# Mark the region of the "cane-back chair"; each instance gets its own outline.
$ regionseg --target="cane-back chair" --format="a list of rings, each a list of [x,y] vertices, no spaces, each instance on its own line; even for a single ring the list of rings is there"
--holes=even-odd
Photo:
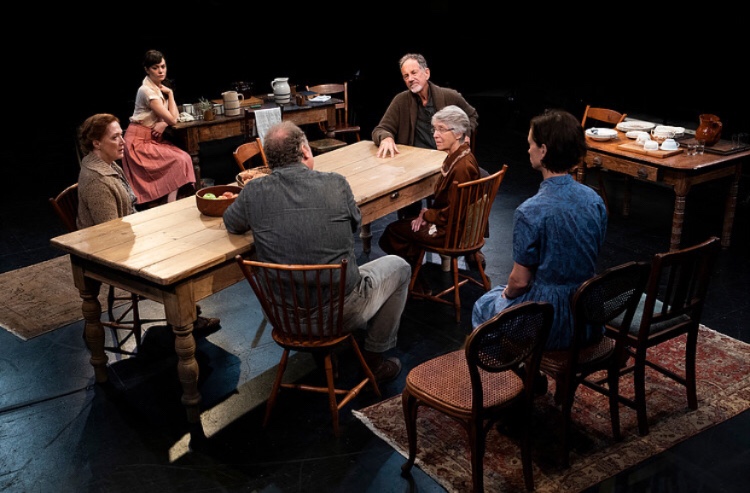
[[[467,431],[471,457],[472,475],[472,492],[483,492],[483,460],[487,432],[509,406],[520,405],[522,422],[521,459],[524,481],[528,490],[534,490],[531,454],[531,423],[534,396],[533,387],[541,356],[553,320],[553,307],[550,303],[530,301],[518,304],[500,312],[491,319],[475,328],[467,339],[464,348],[429,360],[415,367],[408,373],[402,398],[409,450],[407,460],[402,466],[402,476],[409,476],[417,454],[417,419],[419,406],[427,406],[458,421]]]
[[[622,316],[622,324],[630,324],[645,286],[650,266],[645,262],[634,261],[607,269],[581,284],[571,299],[571,307],[574,318],[573,339],[570,347],[563,350],[548,350],[543,353],[540,370],[554,379],[556,383],[555,402],[562,407],[562,431],[561,462],[565,467],[569,467],[569,456],[571,429],[571,412],[577,388],[582,384],[608,396],[612,429],[615,440],[621,440],[619,412],[619,370],[624,352],[623,342],[605,335],[590,342],[589,330],[603,331],[605,323]],[[587,380],[591,375],[602,370],[606,371],[606,388],[598,382]]]

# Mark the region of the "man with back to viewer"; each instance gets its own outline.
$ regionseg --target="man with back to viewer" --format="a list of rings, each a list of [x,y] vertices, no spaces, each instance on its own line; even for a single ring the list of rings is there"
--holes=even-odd
[[[382,383],[395,379],[400,372],[401,364],[398,358],[384,356],[386,352],[395,347],[400,320],[407,298],[411,269],[406,260],[394,255],[386,255],[357,267],[353,235],[360,226],[361,214],[347,180],[339,173],[315,171],[313,155],[304,132],[292,122],[284,121],[271,126],[265,136],[264,148],[271,174],[247,183],[235,201],[222,216],[229,233],[242,234],[252,229],[258,260],[280,264],[335,264],[347,258],[346,289],[347,293],[344,310],[344,330],[351,331],[366,327],[364,355],[378,382]]]

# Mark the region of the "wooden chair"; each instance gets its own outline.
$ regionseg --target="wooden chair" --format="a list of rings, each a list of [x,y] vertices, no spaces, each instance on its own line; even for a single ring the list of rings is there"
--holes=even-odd
[[[336,98],[342,99],[344,103],[339,103],[335,105],[336,119],[334,128],[327,128],[324,123],[319,123],[319,129],[326,138],[311,140],[309,145],[315,154],[320,154],[326,152],[345,146],[353,141],[360,142],[360,126],[351,123],[349,105],[348,86],[348,82],[343,83],[332,83],[310,86],[306,86],[306,90],[314,92],[320,95],[329,95]]]
[[[624,349],[622,342],[606,336],[593,343],[584,343],[589,327],[603,328],[604,324],[622,316],[623,324],[630,324],[647,280],[650,266],[645,262],[630,262],[608,269],[581,284],[572,297],[571,304],[574,317],[574,331],[571,347],[565,350],[550,350],[543,353],[539,369],[556,381],[555,401],[562,408],[562,465],[569,467],[571,412],[577,388],[582,384],[608,396],[612,429],[615,440],[621,440],[619,412],[619,367],[623,357]],[[607,376],[607,387],[602,387],[601,383],[587,380],[592,374],[605,369]]]
[[[252,140],[239,145],[233,152],[233,157],[241,171],[245,171],[248,168],[263,166],[268,166],[267,160],[260,139],[256,137]],[[260,160],[255,157],[260,155]],[[246,164],[252,164],[252,166],[246,166]]]
[[[462,256],[469,258],[484,246],[489,216],[498,189],[506,173],[508,166],[504,164],[501,170],[489,176],[460,184],[454,183],[450,191],[449,201],[452,205],[449,215],[444,244],[440,247],[420,243],[416,243],[420,250],[416,266],[413,271],[409,287],[411,297],[427,299],[454,306],[456,321],[460,322],[461,303],[460,298],[460,287],[469,282],[477,285],[488,291],[491,287],[490,279],[486,276],[482,262],[478,262],[477,268],[481,277],[481,282],[470,275],[460,272],[458,268],[458,258]],[[414,291],[414,289],[426,252],[432,252],[441,256],[450,257],[453,282],[451,286],[435,294]],[[454,295],[452,301],[443,298],[450,294]]]
[[[164,321],[164,319],[144,319],[140,317],[139,306],[140,296],[131,292],[126,296],[118,296],[115,287],[110,285],[107,296],[107,308],[108,320],[101,323],[112,330],[114,346],[105,346],[105,350],[121,354],[134,355],[140,350],[143,329],[144,325]],[[69,232],[78,230],[76,220],[78,212],[78,183],[73,184],[67,187],[54,198],[49,198],[49,202],[58,217]],[[115,305],[119,301],[127,301],[128,305],[118,317],[114,312]],[[124,349],[124,345],[131,335],[135,338],[136,352]],[[121,340],[118,331],[123,330],[130,333]],[[130,320],[126,319],[130,314]]]
[[[621,113],[615,110],[587,105],[580,123],[585,130],[587,125],[592,126],[592,121],[597,125],[601,125],[612,128],[626,119],[627,113]],[[603,169],[597,169],[597,184],[591,187],[597,191],[604,201],[606,209],[609,213],[609,204],[603,177]],[[585,164],[581,163],[570,171],[576,175],[579,182],[585,182],[585,175],[587,171]]]
[[[620,398],[621,402],[636,410],[640,435],[647,435],[649,431],[647,416],[645,370],[647,366],[685,387],[689,409],[694,410],[698,408],[696,385],[696,358],[698,331],[712,270],[720,249],[719,237],[712,237],[701,243],[679,250],[654,255],[646,288],[641,298],[631,325],[617,319],[607,325],[608,332],[614,337],[622,337],[633,362],[620,370],[620,375],[634,373],[635,399]],[[679,375],[667,368],[660,362],[648,358],[648,349],[686,333],[684,374]]]
[[[263,426],[268,425],[280,388],[327,393],[332,418],[334,435],[339,436],[339,410],[349,402],[369,383],[377,395],[381,395],[374,375],[366,362],[352,333],[344,332],[343,317],[347,262],[345,258],[340,264],[320,265],[285,265],[246,260],[238,255],[236,260],[262,306],[265,316],[272,326],[272,338],[283,350],[273,387],[268,400]],[[290,351],[308,352],[323,358],[327,385],[325,387],[305,384],[283,383],[283,376],[286,369]],[[335,386],[332,356],[335,350],[348,343],[353,350],[364,372],[364,378],[350,389],[340,389]]]
[[[473,330],[467,340],[464,348],[429,360],[415,367],[408,373],[402,398],[409,450],[407,460],[402,466],[402,476],[408,476],[416,458],[417,450],[417,420],[419,406],[428,406],[458,421],[467,430],[471,454],[472,476],[472,491],[483,492],[483,463],[486,435],[492,424],[500,418],[502,411],[515,404],[520,404],[520,414],[522,421],[521,456],[524,480],[527,489],[531,491],[534,487],[531,453],[531,421],[534,397],[533,386],[543,348],[552,324],[553,306],[544,302],[524,302],[506,309]]]

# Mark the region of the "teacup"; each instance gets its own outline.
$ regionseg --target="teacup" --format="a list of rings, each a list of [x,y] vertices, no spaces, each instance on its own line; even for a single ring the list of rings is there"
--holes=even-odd
[[[662,150],[676,150],[678,149],[680,144],[677,142],[672,138],[667,138],[662,142],[661,147]]]
[[[636,144],[640,145],[644,145],[646,142],[651,140],[650,136],[648,133],[644,132],[640,132],[637,137],[636,140]]]
[[[648,140],[644,142],[644,150],[658,150],[659,148],[659,143],[653,140]]]

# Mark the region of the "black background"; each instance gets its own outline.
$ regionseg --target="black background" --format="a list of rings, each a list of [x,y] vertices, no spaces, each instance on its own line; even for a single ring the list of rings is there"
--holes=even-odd
[[[11,176],[25,180],[46,176],[75,181],[78,172],[74,148],[75,129],[90,113],[113,112],[125,123],[132,112],[134,96],[145,74],[141,66],[144,51],[154,48],[164,52],[178,104],[216,98],[238,81],[252,82],[255,94],[271,93],[270,80],[287,76],[297,86],[349,79],[354,115],[366,139],[394,94],[404,89],[397,62],[405,52],[422,52],[430,64],[433,82],[459,90],[473,105],[477,96],[492,93],[513,100],[521,110],[523,132],[530,116],[546,107],[562,107],[580,115],[586,103],[611,107],[631,115],[648,114],[666,123],[698,125],[698,114],[715,113],[724,123],[724,135],[750,129],[747,67],[749,58],[744,25],[738,12],[720,5],[702,5],[697,12],[671,5],[625,4],[547,7],[540,4],[514,5],[440,1],[420,5],[404,2],[332,2],[317,5],[280,2],[201,1],[136,3],[75,2],[43,8],[36,4],[20,6],[21,14],[7,15],[3,35],[6,98],[9,102],[2,149],[4,166]],[[496,114],[480,112],[480,123],[491,123]]]

